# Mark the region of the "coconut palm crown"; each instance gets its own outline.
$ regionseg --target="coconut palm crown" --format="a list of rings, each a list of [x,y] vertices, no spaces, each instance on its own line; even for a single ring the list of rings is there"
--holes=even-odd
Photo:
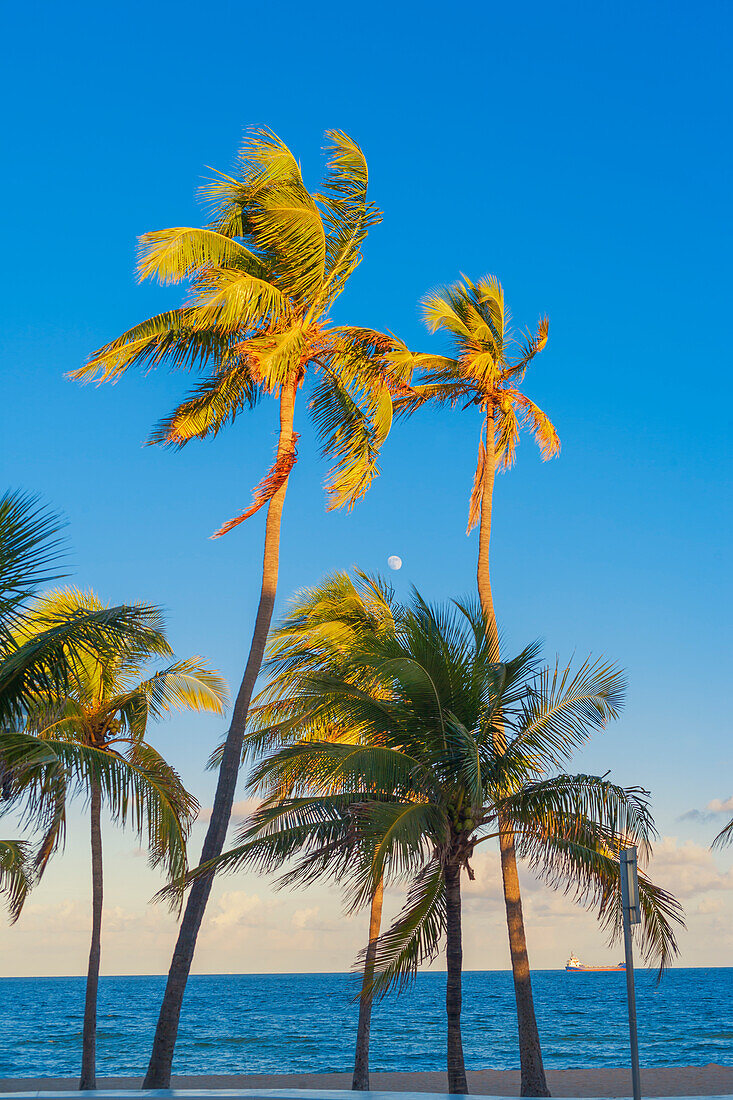
[[[305,188],[298,162],[284,143],[268,130],[252,131],[242,145],[236,177],[218,173],[202,190],[213,205],[213,218],[205,228],[178,227],[146,233],[140,238],[139,277],[167,283],[190,282],[187,304],[147,319],[97,351],[73,378],[115,380],[132,366],[155,366],[165,361],[173,367],[198,371],[201,377],[185,400],[153,431],[152,442],[184,446],[189,440],[214,435],[265,396],[289,392],[292,399],[310,371],[315,372],[309,406],[324,450],[335,462],[327,483],[330,508],[354,506],[378,471],[378,452],[391,427],[392,412],[388,376],[407,377],[395,364],[390,373],[387,357],[395,348],[394,339],[375,330],[332,324],[328,312],[361,259],[361,248],[370,228],[381,220],[381,213],[367,198],[368,170],[360,147],[342,131],[328,131],[329,158],[321,191],[313,194]],[[255,491],[252,505],[216,533],[223,534],[261,508],[285,482],[297,458],[295,432]]]

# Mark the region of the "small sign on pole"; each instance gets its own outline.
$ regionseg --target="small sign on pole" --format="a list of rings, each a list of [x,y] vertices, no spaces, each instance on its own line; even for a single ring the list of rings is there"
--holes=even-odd
[[[620,873],[626,971],[633,1093],[634,1100],[641,1100],[641,1091],[633,960],[632,924],[639,924],[641,920],[638,885],[637,854],[636,845],[620,851]]]

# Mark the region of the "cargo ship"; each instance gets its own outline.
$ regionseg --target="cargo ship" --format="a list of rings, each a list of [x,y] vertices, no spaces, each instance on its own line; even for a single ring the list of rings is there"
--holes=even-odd
[[[572,953],[565,966],[565,970],[571,972],[595,972],[618,971],[625,971],[626,967],[625,963],[620,963],[616,965],[596,966],[590,966],[583,963]]]

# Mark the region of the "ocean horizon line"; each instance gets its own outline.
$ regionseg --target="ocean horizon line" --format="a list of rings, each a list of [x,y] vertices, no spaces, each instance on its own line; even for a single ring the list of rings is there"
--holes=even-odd
[[[190,979],[213,977],[304,977],[318,977],[339,976],[360,978],[359,972],[355,970],[336,970],[264,971],[211,971],[191,974]],[[0,975],[0,981],[16,980],[20,981],[86,978],[86,972],[80,973],[46,974]],[[141,972],[127,973],[100,973],[100,979],[153,978],[167,978],[167,972]],[[733,970],[733,965],[672,966],[664,972],[677,971]],[[511,967],[487,969],[467,969],[463,971],[464,975],[511,974]],[[565,971],[565,964],[555,967],[542,967],[532,968],[532,974],[550,974]],[[424,968],[418,973],[425,976],[446,974],[445,968]],[[657,968],[635,964],[634,969],[636,973],[656,973]],[[602,973],[604,972],[583,972],[578,973]]]

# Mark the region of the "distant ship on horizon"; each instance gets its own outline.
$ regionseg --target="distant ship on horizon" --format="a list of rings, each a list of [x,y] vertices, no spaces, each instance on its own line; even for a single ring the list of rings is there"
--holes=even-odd
[[[625,971],[626,967],[625,963],[620,963],[616,965],[594,966],[587,965],[581,962],[573,952],[565,965],[565,970],[569,972],[594,972],[617,971]]]

